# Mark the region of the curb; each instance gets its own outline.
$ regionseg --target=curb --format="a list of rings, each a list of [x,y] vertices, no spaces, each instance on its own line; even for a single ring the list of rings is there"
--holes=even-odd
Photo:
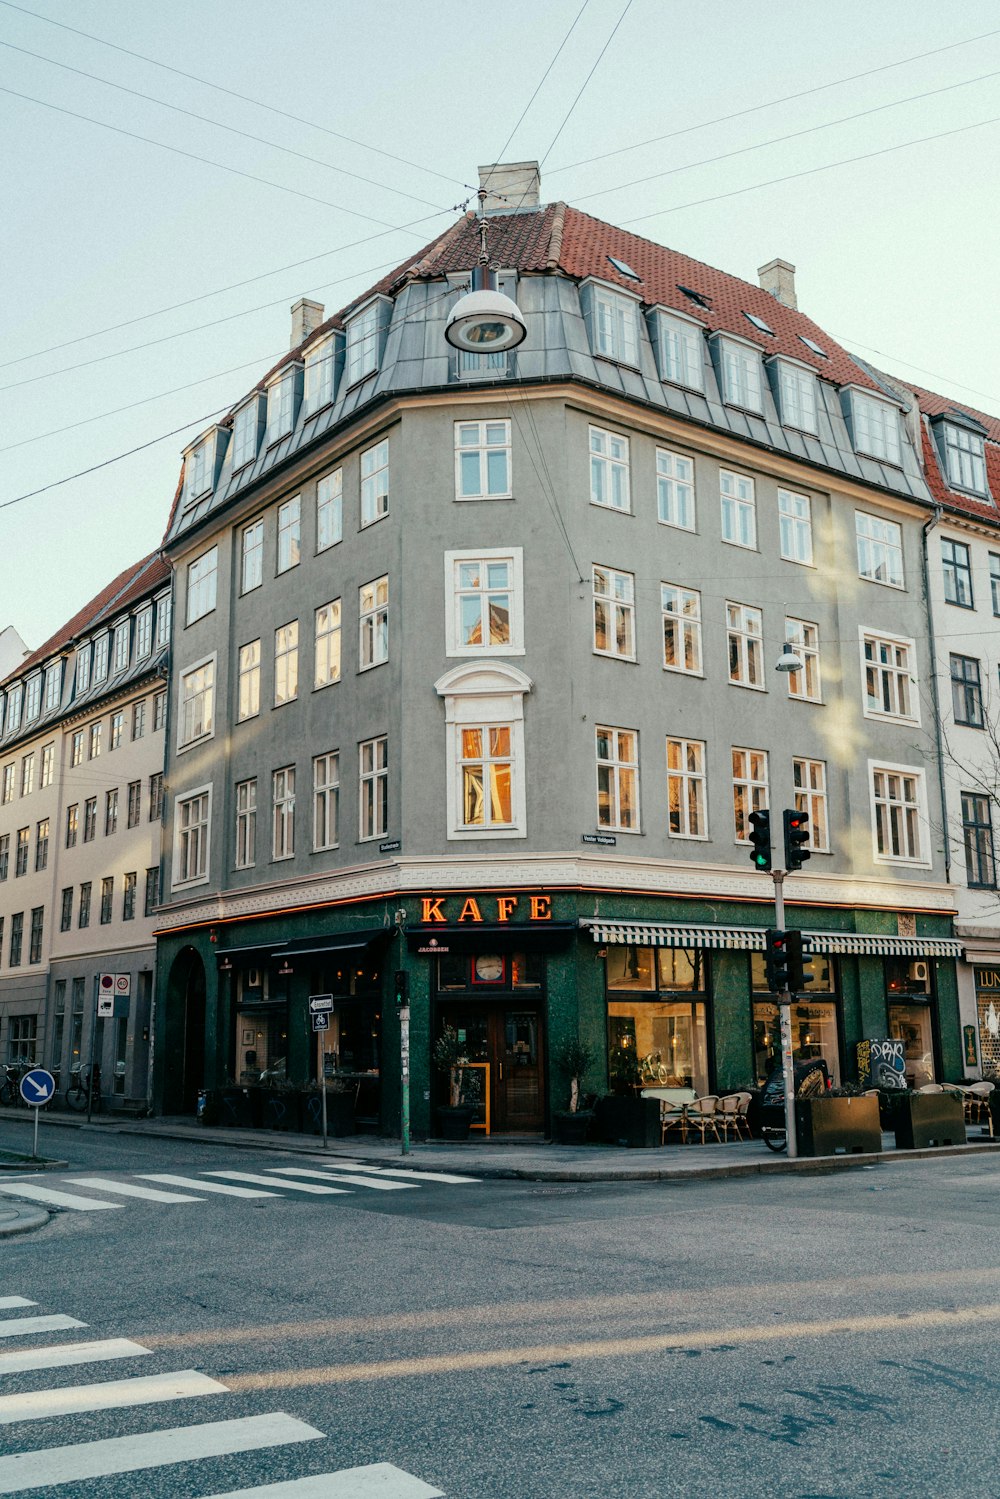
[[[0,1212],[0,1237],[7,1237],[28,1232],[45,1226],[50,1221],[50,1214],[42,1208],[23,1206]]]

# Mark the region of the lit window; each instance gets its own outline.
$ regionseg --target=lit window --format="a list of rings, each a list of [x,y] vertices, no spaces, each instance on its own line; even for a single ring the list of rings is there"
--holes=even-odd
[[[214,730],[214,658],[181,675],[179,713],[180,717],[178,747],[181,748],[213,734]]]
[[[298,694],[298,621],[293,621],[275,630],[275,672],[274,705],[279,706],[294,700]]]
[[[723,542],[751,549],[756,548],[756,524],[755,487],[753,478],[724,469],[720,470],[721,528]]]
[[[597,790],[598,825],[603,828],[625,831],[639,831],[638,755],[638,735],[636,731],[598,726],[596,730]]]
[[[332,402],[334,396],[336,347],[335,338],[329,337],[311,346],[305,356],[304,395],[307,410],[313,414]]]
[[[378,366],[378,342],[379,302],[374,302],[351,319],[347,326],[347,380],[352,384],[376,370]]]
[[[594,353],[633,366],[638,364],[637,306],[635,302],[599,286],[594,286],[593,292],[594,318]]]
[[[236,869],[253,867],[255,860],[256,806],[257,781],[254,777],[236,784],[236,839],[235,862]]]
[[[664,669],[696,675],[702,675],[701,595],[699,591],[664,582],[661,586],[661,597],[664,643]]]
[[[729,672],[730,683],[765,691],[763,676],[762,611],[757,608],[727,601],[726,605]]]
[[[334,752],[314,757],[313,764],[313,851],[320,851],[337,847],[339,840],[339,755]]]
[[[660,313],[658,317],[660,340],[660,379],[701,391],[704,385],[703,340],[701,329],[680,319]]]
[[[30,829],[26,827],[17,830],[16,839],[15,866],[15,878],[22,877],[27,874],[29,853]]]
[[[589,430],[590,465],[590,499],[592,504],[623,512],[630,511],[629,464],[629,438],[601,428],[591,426]]]
[[[388,659],[388,575],[362,586],[359,590],[359,671],[385,663]]]
[[[342,469],[338,469],[320,479],[317,486],[316,505],[317,537],[316,548],[318,553],[340,542],[343,534],[342,507]]]
[[[363,841],[385,836],[388,826],[388,789],[387,740],[384,736],[361,742],[359,746],[359,840]]]
[[[815,852],[830,852],[828,810],[825,761],[802,758],[792,758],[795,810],[808,815],[809,850]]]
[[[898,467],[901,463],[901,448],[898,411],[895,407],[853,390],[851,396],[854,424],[854,444],[857,451]]]
[[[812,433],[817,432],[817,388],[815,375],[811,372],[780,361],[778,367],[779,402],[782,424]]]
[[[267,442],[271,444],[292,431],[294,419],[295,370],[293,369],[269,386],[267,392]]]
[[[865,683],[864,711],[866,716],[884,717],[913,721],[917,719],[916,705],[917,701],[913,641],[882,636],[862,631],[862,661]]]
[[[315,613],[314,687],[318,689],[339,681],[341,676],[341,601],[337,599],[318,608]]]
[[[980,661],[975,658],[957,654],[950,654],[950,672],[954,723],[979,728],[984,728],[984,717]]]
[[[251,402],[241,408],[235,415],[233,429],[233,469],[236,473],[256,457],[259,434],[259,404],[256,395]]]
[[[896,523],[865,512],[855,511],[855,517],[859,575],[864,579],[900,589],[904,588],[904,577],[901,527]]]
[[[301,549],[301,503],[300,496],[295,496],[278,507],[277,528],[277,573],[282,573],[298,565],[300,561]]]
[[[218,548],[214,546],[188,565],[187,574],[187,605],[186,624],[190,624],[214,610],[216,606]],[[95,663],[95,678],[97,673]]]
[[[705,742],[668,737],[666,743],[668,806],[668,831],[671,836],[683,838],[705,838],[708,834],[706,807]]]
[[[259,638],[240,647],[238,662],[238,722],[257,715],[260,710],[260,685],[261,643]]]
[[[262,584],[264,530],[264,523],[262,518],[243,528],[241,540],[241,593],[246,594]]]
[[[691,531],[695,529],[696,520],[695,509],[694,465],[691,459],[665,449],[656,448],[656,461],[658,518],[660,523]]]
[[[208,876],[210,833],[210,812],[211,792],[207,789],[193,795],[178,799],[175,810],[175,825],[177,832],[175,876],[174,883],[180,884],[206,880]]]
[[[870,765],[871,780],[874,852],[877,860],[921,861],[920,823],[922,819],[923,773],[908,767]]]
[[[294,853],[295,768],[290,766],[273,772],[273,847],[272,856],[275,861],[292,858]]]
[[[526,790],[523,709],[523,696],[531,687],[530,679],[508,662],[497,660],[463,662],[450,669],[434,686],[444,700],[447,747],[447,835],[450,840],[523,838],[526,826]]]
[[[944,595],[946,602],[970,609],[974,607],[972,584],[972,577],[969,548],[966,544],[955,541],[949,538],[943,538],[941,543]]]
[[[65,845],[67,849],[77,846],[79,830],[79,804],[72,804],[67,809]]]
[[[360,462],[361,485],[360,490],[360,523],[363,528],[388,515],[389,497],[389,467],[388,440],[384,439],[372,447],[362,452]]]
[[[462,815],[461,826],[465,828],[481,828],[510,827],[513,823],[512,781],[513,777],[512,738],[510,725],[463,726],[459,736]]]
[[[511,448],[510,421],[503,420],[478,422],[455,422],[456,499],[508,498],[511,494]]]
[[[759,352],[722,339],[721,346],[724,400],[728,403],[758,413],[763,410],[760,357]]]
[[[768,806],[768,757],[766,751],[743,748],[732,748],[733,797],[735,836],[736,843],[748,843],[750,839],[750,828],[749,817],[752,812],[766,810]]]
[[[787,645],[803,664],[801,669],[787,673],[789,696],[802,701],[821,702],[821,684],[818,627],[815,623],[808,622],[790,617],[785,618],[785,636]]]
[[[988,492],[986,475],[983,437],[979,434],[945,422],[943,429],[946,466],[949,482],[952,486],[985,496]]]
[[[778,499],[780,542],[780,554],[783,559],[807,565],[813,564],[813,546],[811,516],[811,502],[809,496],[779,488]]]
[[[595,652],[628,660],[636,659],[634,627],[635,583],[633,574],[595,565],[593,569],[594,630],[593,647]]]

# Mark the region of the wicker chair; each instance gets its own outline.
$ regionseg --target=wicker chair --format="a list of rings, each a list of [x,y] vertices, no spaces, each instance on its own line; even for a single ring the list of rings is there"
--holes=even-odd
[[[693,1132],[697,1131],[703,1145],[706,1136],[710,1131],[718,1143],[722,1143],[722,1138],[719,1132],[719,1098],[715,1095],[707,1095],[693,1101],[686,1106],[687,1127]]]

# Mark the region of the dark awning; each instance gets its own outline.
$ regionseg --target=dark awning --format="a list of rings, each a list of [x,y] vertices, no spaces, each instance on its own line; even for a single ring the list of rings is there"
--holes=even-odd
[[[273,954],[275,958],[291,960],[301,956],[356,951],[362,950],[377,942],[390,940],[395,935],[395,928],[373,927],[289,941],[274,945]]]
[[[562,951],[569,945],[578,929],[575,921],[549,921],[542,923],[484,923],[436,924],[432,926],[410,927],[405,931],[409,951],[432,956],[435,949],[445,953]]]

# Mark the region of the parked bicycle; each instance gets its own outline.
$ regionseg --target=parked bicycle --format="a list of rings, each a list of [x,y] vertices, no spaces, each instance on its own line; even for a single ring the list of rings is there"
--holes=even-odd
[[[26,1106],[20,1092],[20,1080],[30,1069],[30,1064],[24,1063],[10,1063],[4,1065],[0,1073],[0,1104],[11,1106]]]
[[[784,1081],[781,1067],[779,1064],[772,1072],[765,1087],[761,1111],[761,1136],[766,1146],[775,1153],[787,1150],[787,1137],[784,1108],[785,1104]],[[829,1070],[823,1058],[794,1062],[795,1097],[808,1097],[824,1093],[832,1085]]]
[[[73,1075],[74,1079],[65,1092],[65,1100],[69,1109],[78,1112],[84,1112],[88,1107],[89,1101],[92,1112],[100,1112],[102,1107],[100,1066],[96,1062],[92,1070],[88,1068],[81,1068]]]

